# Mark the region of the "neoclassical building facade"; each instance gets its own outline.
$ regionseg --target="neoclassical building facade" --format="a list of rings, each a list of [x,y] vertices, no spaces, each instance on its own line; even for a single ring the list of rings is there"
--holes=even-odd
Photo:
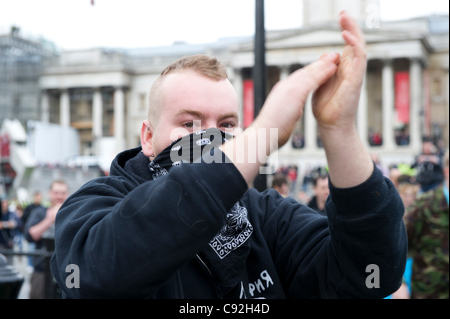
[[[122,150],[138,146],[141,123],[147,116],[147,97],[149,89],[165,66],[183,56],[195,54],[206,54],[216,56],[227,65],[229,77],[240,98],[242,123],[246,126],[253,120],[252,71],[254,60],[252,36],[243,38],[221,39],[214,43],[196,44],[176,43],[172,46],[123,50],[94,49],[64,52],[49,63],[40,79],[41,97],[41,120],[74,127],[79,131],[81,155],[113,156]],[[404,21],[386,22],[376,20],[376,16],[367,11],[376,1],[357,1],[358,6],[352,4],[352,0],[341,1],[343,7],[350,6],[350,12],[360,20],[367,42],[368,66],[363,86],[356,125],[363,140],[371,151],[376,151],[387,164],[401,161],[409,164],[421,150],[423,135],[432,135],[443,141],[444,146],[448,146],[449,98],[448,94],[449,62],[448,16],[431,16]],[[329,9],[318,16],[316,6],[326,1],[304,1],[304,26],[300,29],[266,32],[268,93],[275,83],[288,77],[290,73],[318,59],[324,52],[343,52],[344,46],[340,29],[334,18],[341,5],[324,6]],[[300,167],[325,164],[325,158],[309,99],[304,116],[293,135],[292,141],[276,154],[275,165],[296,165]]]

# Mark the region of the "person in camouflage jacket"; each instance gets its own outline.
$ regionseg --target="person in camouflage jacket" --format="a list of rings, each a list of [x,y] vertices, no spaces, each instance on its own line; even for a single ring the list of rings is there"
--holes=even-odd
[[[422,194],[418,197],[416,202],[407,210],[404,219],[408,235],[409,247],[409,253],[413,260],[413,269],[411,281],[411,299],[449,299],[449,208],[448,199],[449,167],[448,150],[445,157],[445,181],[441,186],[431,191]]]

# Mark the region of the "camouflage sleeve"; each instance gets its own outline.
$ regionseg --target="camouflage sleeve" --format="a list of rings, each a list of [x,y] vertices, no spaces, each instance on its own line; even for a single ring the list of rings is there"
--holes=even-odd
[[[407,232],[408,240],[408,251],[414,248],[419,241],[423,229],[423,225],[420,221],[423,219],[421,217],[423,205],[420,201],[418,201],[407,209],[404,217],[404,221]]]

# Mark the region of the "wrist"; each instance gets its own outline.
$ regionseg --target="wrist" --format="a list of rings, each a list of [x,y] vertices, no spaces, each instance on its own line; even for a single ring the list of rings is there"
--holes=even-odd
[[[338,188],[349,188],[359,185],[368,179],[373,172],[373,163],[370,156],[359,135],[355,125],[350,125],[346,128],[330,127],[321,127],[319,128],[329,167],[330,179],[333,185]]]
[[[319,126],[319,124],[318,129],[319,135],[323,143],[325,151],[330,150],[344,148],[354,147],[358,145],[363,145],[358,132],[356,125],[352,125],[345,127]]]
[[[341,138],[346,136],[349,137],[358,137],[358,131],[356,125],[356,118],[355,121],[351,120],[347,123],[343,125],[336,125],[322,124],[318,122],[318,125],[319,133],[327,137],[333,138],[333,137],[337,138]]]

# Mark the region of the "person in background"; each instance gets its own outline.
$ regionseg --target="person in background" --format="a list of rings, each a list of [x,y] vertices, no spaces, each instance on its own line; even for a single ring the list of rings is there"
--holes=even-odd
[[[411,299],[449,299],[449,194],[449,151],[445,153],[444,182],[438,187],[425,193],[420,194],[415,203],[408,209],[404,218],[408,236],[408,247],[410,256],[413,258],[413,268],[411,282]]]
[[[276,190],[279,194],[285,198],[289,196],[289,186],[287,178],[282,174],[278,174],[274,176],[272,183],[272,188]]]
[[[24,231],[25,238],[30,242],[34,242],[36,246],[36,249],[40,249],[44,246],[43,237],[44,233],[51,228],[54,224],[57,212],[68,196],[68,186],[63,180],[57,180],[52,183],[49,190],[50,208],[38,207],[33,210],[27,221]],[[43,299],[45,295],[45,273],[46,269],[43,257],[33,257],[33,264],[34,270],[30,279],[30,299]]]
[[[308,204],[308,208],[309,207],[318,213],[323,216],[328,216],[326,215],[325,204],[327,199],[330,193],[328,179],[328,175],[320,175],[315,178],[313,182],[314,188],[313,187],[314,196]]]
[[[425,193],[426,192],[440,186],[444,179],[443,172],[442,158],[437,147],[434,144],[432,139],[425,137],[423,140],[423,152],[416,157],[415,161],[411,167],[417,169],[417,181],[421,186],[421,191]]]
[[[42,208],[43,206],[41,205],[42,199],[42,194],[40,191],[36,191],[33,196],[33,202],[27,206],[25,208],[22,218],[22,224],[25,226],[30,215],[31,215],[32,211],[38,208]],[[33,257],[29,256],[28,259],[28,271],[32,273],[33,265]],[[33,242],[29,242],[28,245],[28,251],[30,252],[34,252],[35,250],[35,243]],[[24,229],[22,229],[22,233],[24,233]]]
[[[420,190],[420,189],[419,185],[405,182],[400,182],[400,184],[398,187],[398,191],[406,209],[408,209],[415,202],[416,198],[417,195]]]
[[[372,159],[377,167],[382,172],[384,176],[389,178],[390,173],[389,168],[382,163],[379,157],[378,153],[374,152],[372,152],[371,155]]]
[[[294,193],[296,189],[297,176],[298,176],[297,168],[293,166],[290,166],[288,170],[287,177],[290,187],[290,191]]]
[[[416,197],[420,190],[420,186],[415,182],[415,177],[408,175],[401,175],[398,179],[399,186],[397,188],[406,210],[414,204]],[[405,271],[404,278],[404,283],[399,290],[392,295],[390,299],[410,299],[411,291],[411,282],[413,258],[408,258]]]
[[[33,202],[27,206],[25,207],[22,218],[23,225],[25,225],[32,211],[37,208],[42,207],[41,203],[42,201],[42,195],[40,191],[36,191],[33,196]]]
[[[397,190],[399,185],[399,180],[398,180],[401,175],[402,175],[401,172],[397,166],[390,167],[389,178],[392,182],[394,185]]]
[[[12,250],[14,246],[14,239],[17,232],[21,226],[21,222],[17,215],[9,209],[9,205],[7,197],[3,197],[1,201],[0,224],[0,249]],[[6,256],[8,265],[13,265],[13,260],[12,256]]]

